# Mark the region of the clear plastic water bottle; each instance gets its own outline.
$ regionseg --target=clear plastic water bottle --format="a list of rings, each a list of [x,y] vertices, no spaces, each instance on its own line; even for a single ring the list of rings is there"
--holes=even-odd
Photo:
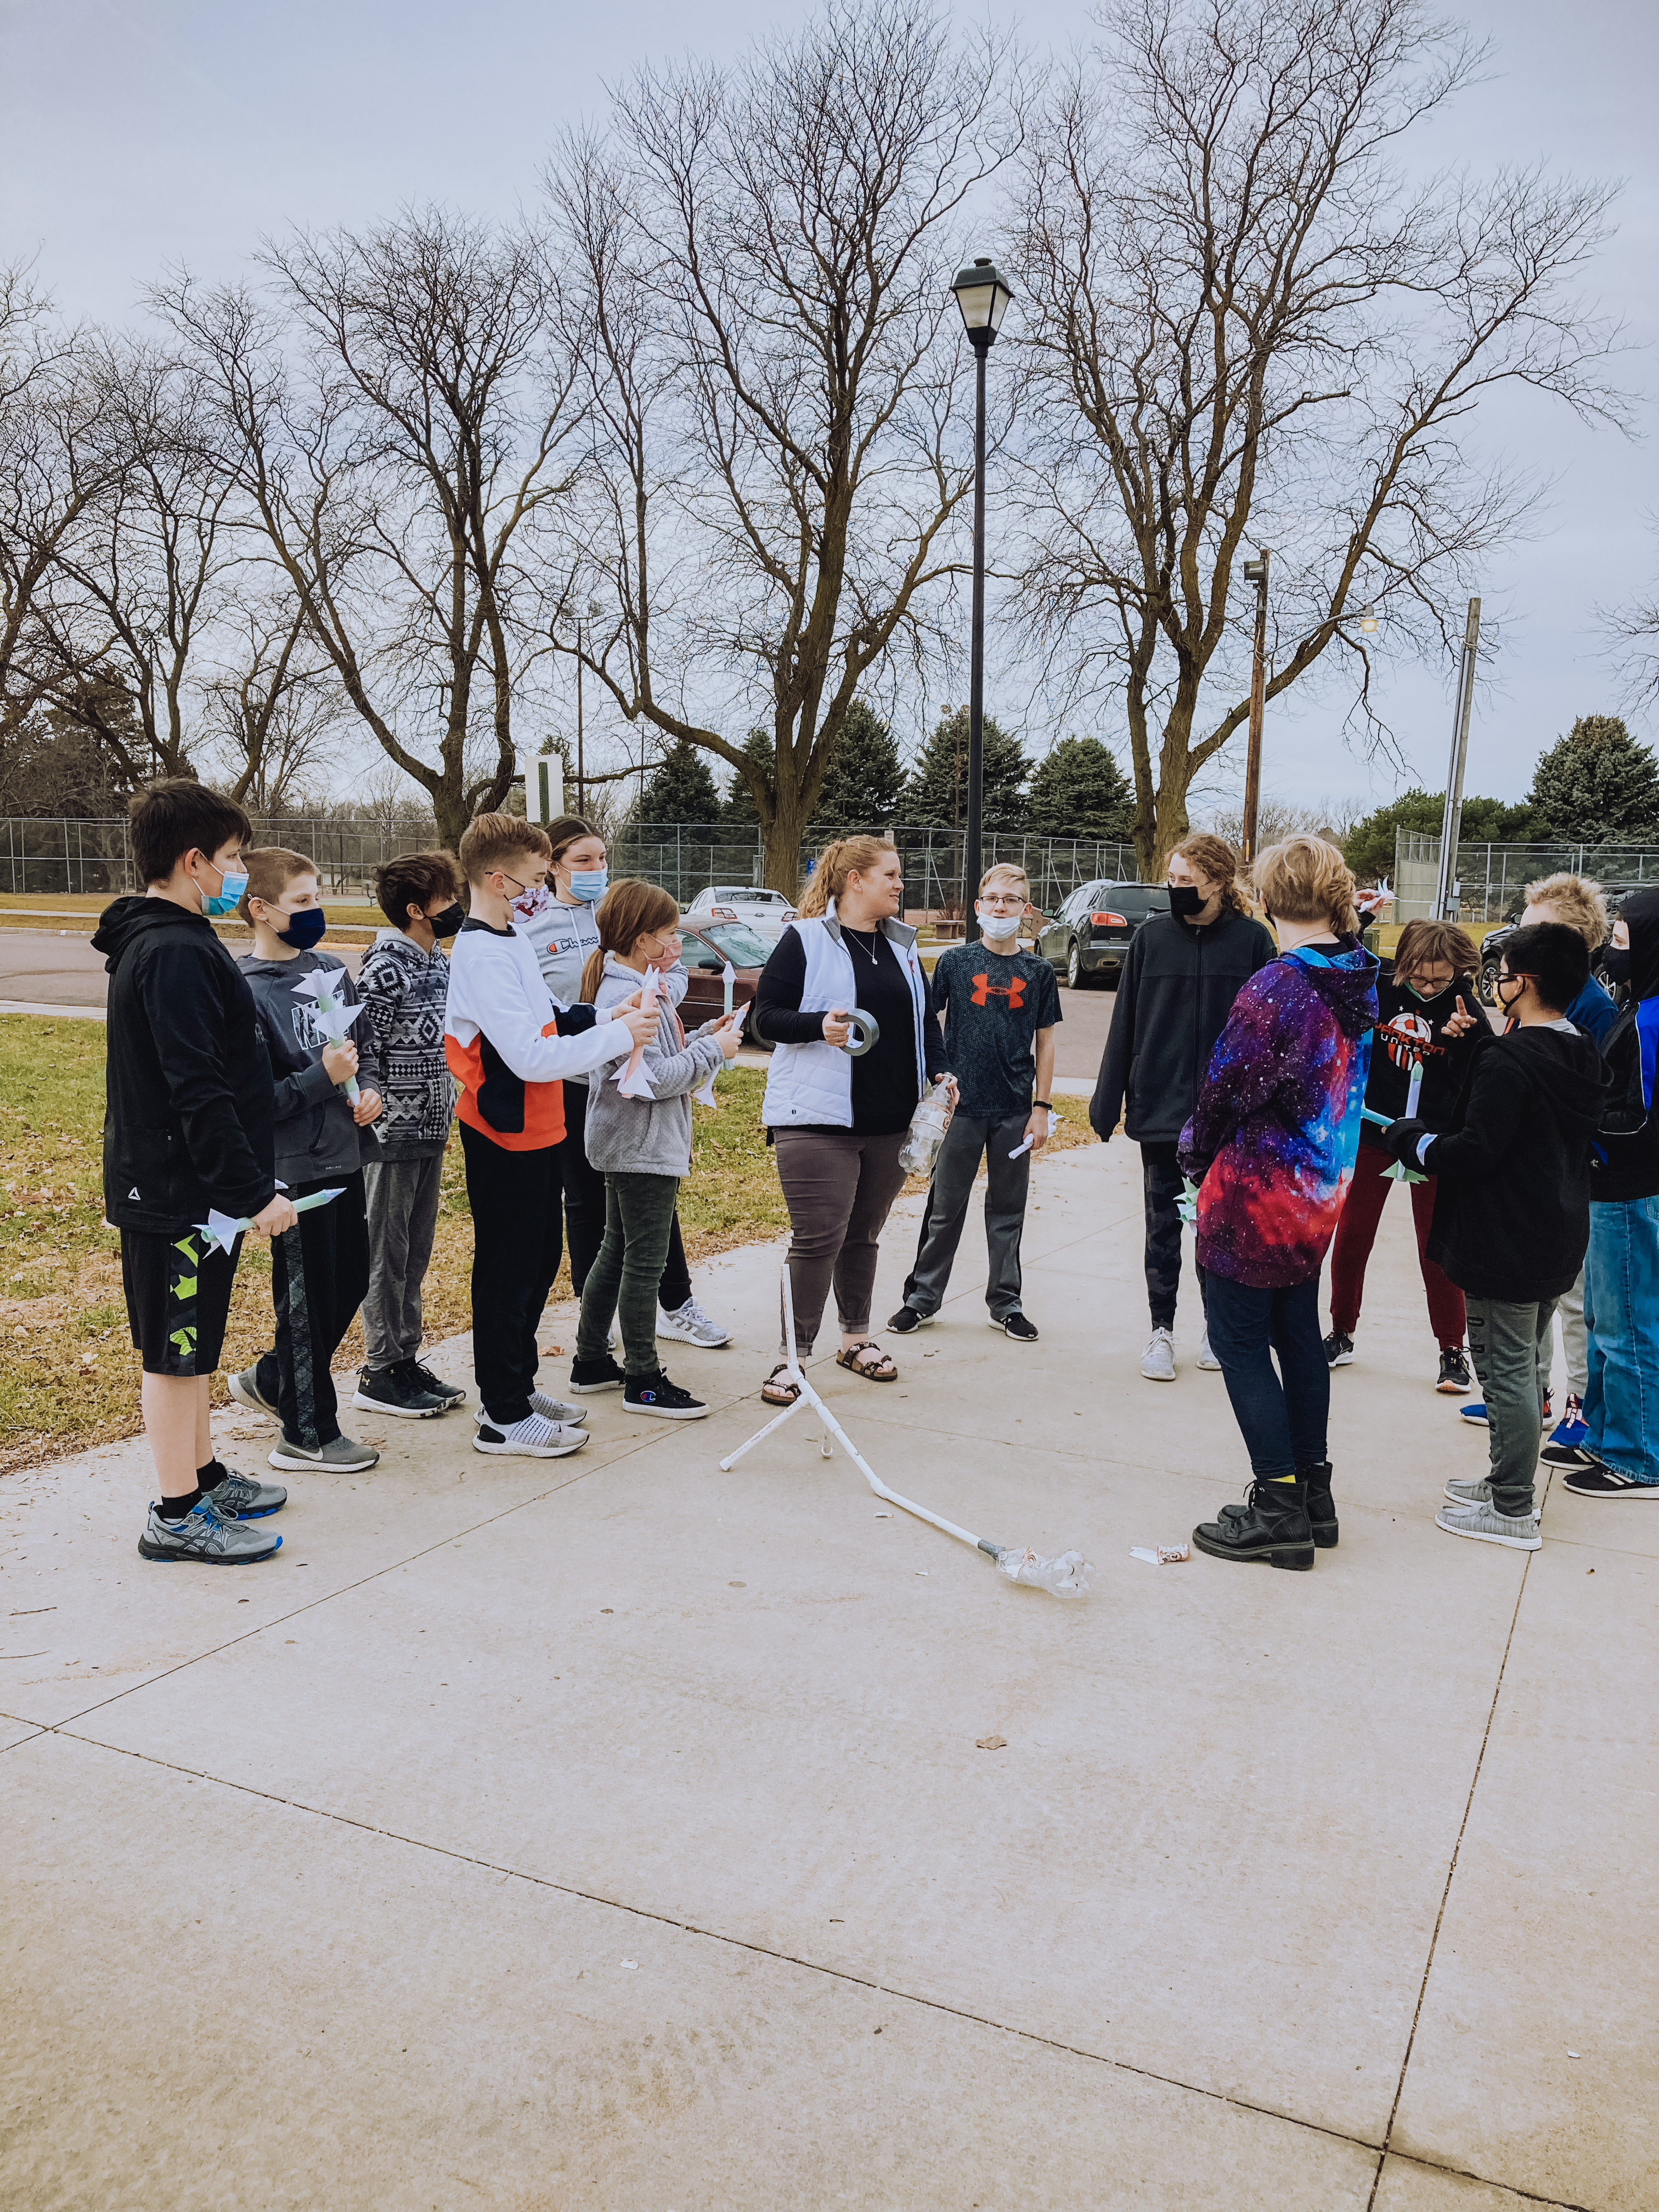
[[[931,1176],[951,1119],[951,1103],[947,1086],[942,1080],[932,1086],[921,1100],[914,1114],[898,1158],[905,1175]]]

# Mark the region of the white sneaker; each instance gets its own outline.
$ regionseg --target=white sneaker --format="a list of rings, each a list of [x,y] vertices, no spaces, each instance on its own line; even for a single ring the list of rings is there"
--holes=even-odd
[[[481,1453],[555,1458],[574,1453],[591,1441],[586,1431],[554,1422],[536,1413],[524,1419],[498,1429],[486,1419],[479,1424],[474,1437],[474,1449]]]
[[[668,1338],[700,1348],[715,1348],[727,1345],[731,1341],[729,1333],[723,1330],[702,1310],[694,1295],[672,1314],[659,1309],[655,1333],[659,1338]]]
[[[1143,1355],[1140,1372],[1146,1379],[1171,1382],[1176,1378],[1177,1370],[1174,1355],[1172,1333],[1168,1328],[1154,1328]]]
[[[532,1413],[561,1425],[576,1426],[586,1423],[587,1417],[586,1408],[558,1401],[540,1391],[533,1390],[529,1395]],[[471,1411],[476,1425],[483,1424],[487,1417],[481,1403]]]
[[[1447,1504],[1436,1515],[1436,1525],[1447,1533],[1513,1548],[1536,1551],[1541,1548],[1540,1516],[1536,1511],[1524,1516],[1510,1517],[1500,1514],[1489,1501],[1472,1501],[1464,1504]]]
[[[1221,1362],[1213,1355],[1206,1328],[1202,1335],[1196,1362],[1198,1369],[1204,1371],[1221,1371]]]

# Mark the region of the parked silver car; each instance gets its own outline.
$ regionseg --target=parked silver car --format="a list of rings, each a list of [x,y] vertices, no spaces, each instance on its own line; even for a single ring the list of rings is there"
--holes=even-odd
[[[762,887],[729,884],[707,886],[698,891],[684,913],[688,922],[738,921],[762,936],[769,944],[775,943],[787,924],[796,917],[796,909],[782,893]]]

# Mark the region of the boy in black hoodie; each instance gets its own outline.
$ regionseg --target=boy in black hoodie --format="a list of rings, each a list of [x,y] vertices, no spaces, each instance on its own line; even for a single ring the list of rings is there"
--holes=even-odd
[[[105,910],[92,941],[109,969],[104,1174],[106,1217],[120,1232],[124,1285],[132,1338],[143,1358],[142,1409],[161,1488],[138,1547],[144,1559],[232,1564],[270,1557],[283,1539],[241,1524],[273,1515],[286,1501],[286,1490],[243,1476],[216,1461],[209,1435],[210,1391],[223,1341],[241,1236],[224,1249],[202,1233],[210,1210],[250,1222],[255,1233],[269,1237],[292,1227],[297,1216],[274,1185],[271,1066],[251,993],[206,917],[232,912],[246,883],[239,857],[251,830],[241,807],[188,779],[158,782],[132,803],[131,845],[145,895],[118,898]]]
[[[1554,1302],[1576,1279],[1589,1241],[1591,1146],[1601,1114],[1607,1081],[1596,1046],[1561,1012],[1584,987],[1589,967],[1583,938],[1564,924],[1540,923],[1517,930],[1506,946],[1496,990],[1499,1005],[1515,1024],[1504,1036],[1487,1037],[1474,1057],[1447,1133],[1436,1135],[1419,1119],[1395,1121],[1384,1133],[1390,1150],[1439,1180],[1428,1253],[1466,1293],[1470,1349],[1485,1392],[1492,1465],[1487,1482],[1449,1482],[1436,1523],[1449,1534],[1531,1551],[1541,1546],[1533,1491],[1552,1357]]]

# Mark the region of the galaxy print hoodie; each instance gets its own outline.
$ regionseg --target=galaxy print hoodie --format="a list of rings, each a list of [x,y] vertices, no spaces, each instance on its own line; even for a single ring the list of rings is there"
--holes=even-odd
[[[1197,1259],[1200,1267],[1248,1286],[1287,1288],[1319,1273],[1355,1164],[1369,1068],[1379,963],[1351,936],[1328,950],[1304,946],[1261,967],[1242,988],[1212,1050],[1194,1111],[1181,1134],[1179,1157],[1182,1171],[1200,1187],[1197,1205]]]

